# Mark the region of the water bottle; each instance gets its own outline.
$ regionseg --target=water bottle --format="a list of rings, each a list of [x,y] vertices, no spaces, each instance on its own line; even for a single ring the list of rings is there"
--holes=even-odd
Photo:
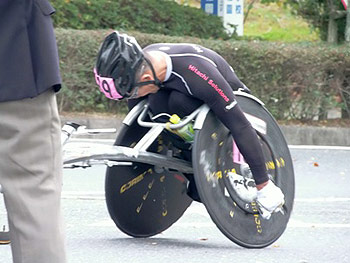
[[[187,142],[193,142],[194,138],[194,133],[193,124],[194,123],[190,122],[189,123],[182,127],[178,129],[174,129],[176,130],[171,129],[171,131],[175,133],[185,140]],[[170,123],[175,124],[176,124],[180,123],[181,119],[177,114],[173,114],[169,119]]]

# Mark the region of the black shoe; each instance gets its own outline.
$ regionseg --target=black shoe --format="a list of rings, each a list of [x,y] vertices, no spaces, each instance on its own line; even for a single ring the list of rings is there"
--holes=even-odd
[[[8,231],[0,231],[0,245],[3,245],[10,244],[11,240],[10,242],[10,232]]]
[[[193,174],[184,174],[185,176],[189,181],[188,180],[187,191],[187,195],[195,201],[200,202],[201,202],[201,200],[198,193],[197,188],[195,183]]]

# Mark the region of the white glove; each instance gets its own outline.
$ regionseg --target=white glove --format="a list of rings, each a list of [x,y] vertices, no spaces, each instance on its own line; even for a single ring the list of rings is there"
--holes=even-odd
[[[256,200],[259,206],[261,215],[264,219],[270,219],[272,213],[278,212],[282,212],[283,213],[282,207],[285,203],[284,196],[280,188],[275,185],[270,179],[266,186],[257,192],[257,198]]]

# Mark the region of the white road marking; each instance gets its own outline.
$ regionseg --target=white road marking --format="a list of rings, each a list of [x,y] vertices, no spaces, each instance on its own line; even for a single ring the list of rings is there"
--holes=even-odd
[[[289,149],[299,149],[316,150],[341,150],[350,151],[350,147],[346,146],[331,146],[313,145],[288,145]]]
[[[78,200],[76,199],[91,200],[105,200],[105,193],[102,191],[89,191],[85,192],[79,191],[63,191],[61,197],[63,199],[71,199]]]
[[[335,224],[329,223],[318,223],[306,222],[290,219],[290,220],[287,227],[294,228],[350,228],[350,224],[345,224],[333,223]]]
[[[295,201],[296,202],[315,203],[336,202],[350,202],[350,197],[322,197],[318,198],[296,198]]]
[[[73,137],[68,141],[67,145],[72,142],[77,143],[91,142],[92,141],[98,143],[103,143],[113,145],[113,144],[115,141],[115,139],[97,139],[81,138]]]
[[[206,222],[184,222],[180,219],[179,221],[174,224],[174,226],[179,227],[191,227],[195,228],[216,227],[214,223],[212,222],[208,213],[204,205],[199,203],[193,203],[186,211],[183,217],[194,216],[201,217],[197,220],[206,220]],[[288,224],[288,228],[350,228],[350,224],[329,223],[307,222],[296,220],[291,218]],[[79,192],[71,191],[65,191],[61,194],[63,199],[93,200],[105,200],[104,192],[100,191]],[[328,197],[324,198],[296,198],[294,202],[301,203],[317,203],[332,202],[336,203],[343,202],[350,202],[350,197]],[[93,227],[115,227],[114,222],[110,218],[106,218],[99,221],[87,225]]]

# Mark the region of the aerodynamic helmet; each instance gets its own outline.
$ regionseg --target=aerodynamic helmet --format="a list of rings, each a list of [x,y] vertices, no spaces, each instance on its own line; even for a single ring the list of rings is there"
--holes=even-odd
[[[141,48],[135,39],[125,34],[121,34],[116,31],[106,37],[102,45],[98,54],[96,65],[94,69],[96,83],[100,86],[100,90],[110,99],[119,100],[126,98],[133,98],[138,96],[138,88],[143,85],[154,84],[162,88],[162,82],[157,78],[153,67],[151,63],[144,55]],[[136,83],[136,74],[144,60],[150,67],[154,77],[154,80]]]
[[[107,36],[102,44],[97,57],[96,66],[94,70],[96,82],[100,87],[100,89],[108,98],[117,100],[131,97],[136,86],[135,77],[137,71],[144,58],[141,48],[135,39],[125,34],[121,34],[118,32],[114,32]]]

